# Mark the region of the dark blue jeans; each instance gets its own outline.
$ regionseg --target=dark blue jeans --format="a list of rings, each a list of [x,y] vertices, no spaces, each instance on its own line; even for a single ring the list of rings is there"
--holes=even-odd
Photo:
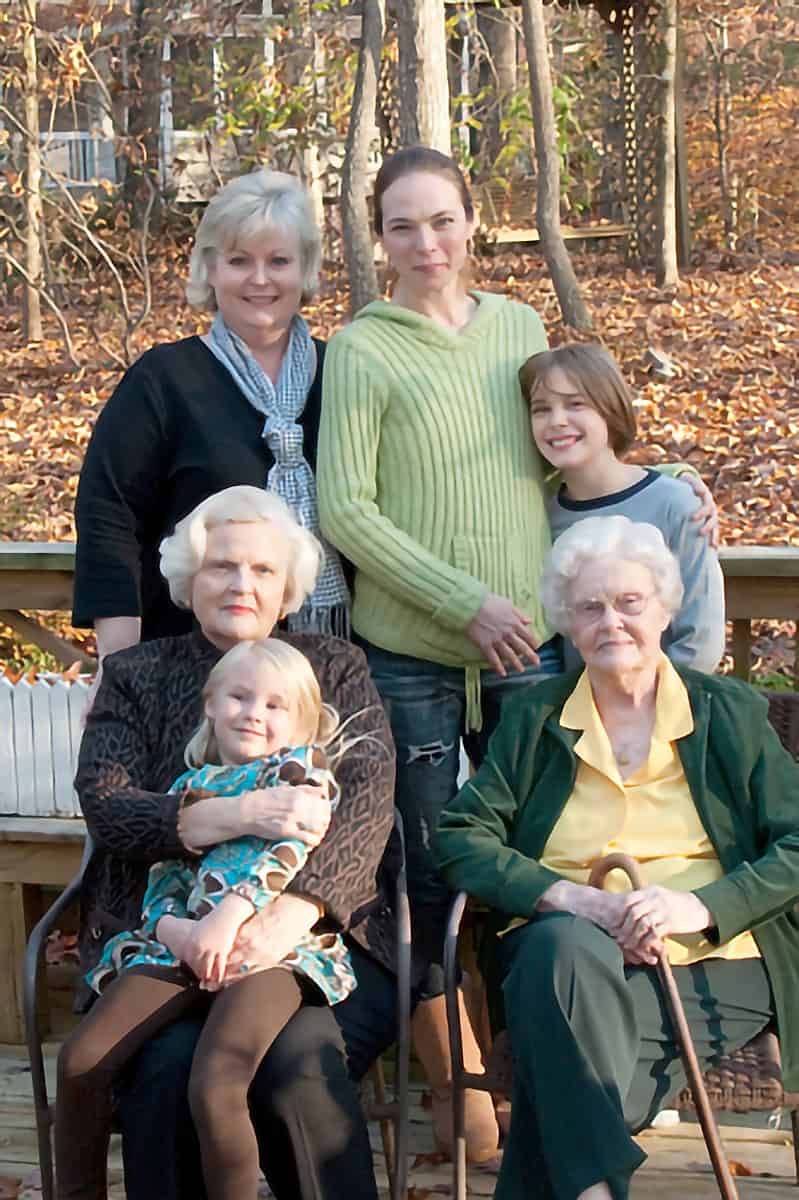
[[[259,1144],[262,1168],[278,1200],[336,1200],[351,1196],[363,1200],[378,1200],[367,1128],[362,1112],[357,1084],[372,1063],[395,1040],[397,984],[393,976],[353,944],[349,944],[358,986],[346,1000],[332,1008],[324,1004],[303,1006],[271,1046],[254,1079],[249,1096],[251,1116]],[[200,1014],[178,1021],[161,1032],[132,1060],[116,1090],[117,1110],[122,1130],[126,1194],[129,1200],[202,1200],[206,1195],[202,1174],[199,1146],[188,1103],[188,1080],[204,1017]]]
[[[479,766],[500,717],[504,699],[562,670],[561,639],[556,638],[539,648],[540,666],[504,678],[489,670],[481,671],[482,730],[478,733],[465,733],[466,698],[465,671],[386,651],[361,639],[373,679],[383,701],[391,726],[397,754],[395,802],[404,822],[409,897],[413,924],[414,956],[430,965],[421,995],[425,999],[443,992],[443,941],[452,893],[436,869],[431,847],[442,809],[457,792],[461,738],[471,763]]]

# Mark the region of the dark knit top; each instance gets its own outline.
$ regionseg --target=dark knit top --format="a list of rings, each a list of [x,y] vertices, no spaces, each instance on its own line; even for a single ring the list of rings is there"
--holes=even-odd
[[[192,613],[175,608],[159,570],[158,545],[172,531],[176,522],[212,493],[240,483],[263,487],[275,458],[262,438],[263,417],[251,406],[228,372],[198,336],[158,346],[145,353],[125,374],[97,419],[81,473],[75,509],[77,532],[73,625],[90,626],[99,617],[142,616],[142,641],[189,632],[193,627]],[[299,422],[304,429],[304,455],[315,472],[325,344],[314,339],[318,368]]]
[[[186,636],[142,644],[106,657],[101,687],[90,712],[81,745],[76,786],[95,849],[87,869],[81,894],[80,951],[84,971],[94,967],[109,936],[137,925],[149,867],[158,860],[188,857],[176,831],[182,797],[166,793],[184,769],[183,750],[201,715],[201,691],[210,670],[222,654],[198,632]],[[318,634],[282,635],[307,656],[320,683],[323,699],[338,709],[342,722],[359,713],[347,728],[347,736],[372,735],[344,754],[334,771],[342,796],[327,833],[287,890],[313,897],[325,906],[325,917],[317,928],[351,929],[353,937],[386,967],[394,968],[394,921],[391,910],[400,851],[393,833],[394,750],[389,726],[361,650],[342,640]]]

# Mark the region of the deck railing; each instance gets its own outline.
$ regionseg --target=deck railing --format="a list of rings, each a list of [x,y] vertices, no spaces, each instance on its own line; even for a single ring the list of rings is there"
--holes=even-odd
[[[799,626],[799,547],[722,547],[720,557],[725,580],[727,617],[732,623],[732,650],[735,674],[748,680],[751,669],[752,621],[759,619],[789,620]],[[0,544],[0,620],[14,628],[23,639],[51,652],[60,662],[70,663],[79,656],[73,648],[26,615],[32,611],[70,610],[72,602],[72,582],[74,566],[74,543],[11,542]],[[798,635],[794,670],[795,685],[799,691],[799,639]]]

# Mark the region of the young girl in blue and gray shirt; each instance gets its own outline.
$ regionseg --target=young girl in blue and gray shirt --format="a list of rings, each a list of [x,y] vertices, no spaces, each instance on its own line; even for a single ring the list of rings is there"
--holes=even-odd
[[[675,479],[651,469],[623,462],[623,457],[636,437],[636,422],[631,394],[614,359],[599,345],[571,344],[531,356],[518,373],[530,409],[532,433],[540,453],[558,472],[562,483],[548,503],[553,540],[576,522],[590,516],[618,515],[657,526],[679,562],[685,591],[682,608],[663,636],[663,649],[674,662],[711,673],[717,666],[725,647],[725,619],[723,579],[717,556],[694,518],[699,503],[694,492]],[[567,669],[581,664],[577,650],[567,643],[563,659]]]

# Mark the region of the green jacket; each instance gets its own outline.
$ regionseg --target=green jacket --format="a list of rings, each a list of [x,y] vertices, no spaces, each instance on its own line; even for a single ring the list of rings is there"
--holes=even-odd
[[[678,741],[677,748],[699,816],[713,844],[725,875],[696,892],[714,916],[719,943],[751,929],[760,949],[774,993],[786,1089],[799,1089],[799,1021],[794,1016],[799,987],[799,917],[793,909],[799,898],[799,767],[781,744],[768,720],[766,700],[741,681],[680,668],[679,673],[687,688],[695,724],[694,732]],[[509,700],[482,767],[443,811],[435,846],[439,867],[452,888],[465,890],[495,910],[494,931],[503,927],[510,916],[534,917],[539,896],[561,876],[537,862],[573,788],[578,761],[572,749],[581,732],[560,727],[559,716],[580,675],[577,671],[547,681]]]

